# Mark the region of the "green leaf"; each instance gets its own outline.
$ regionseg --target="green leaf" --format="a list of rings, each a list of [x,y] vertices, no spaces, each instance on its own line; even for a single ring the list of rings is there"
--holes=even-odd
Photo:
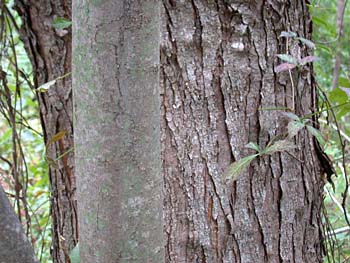
[[[339,86],[346,88],[350,88],[350,80],[347,78],[340,77],[338,82],[339,84]]]
[[[350,89],[348,88],[346,88],[340,87],[341,90],[345,92],[348,97],[349,100],[350,98]]]
[[[323,19],[314,16],[312,19],[313,23],[314,23],[319,26],[324,28],[331,36],[336,37],[337,35],[336,31],[335,30],[335,26],[332,25],[327,22]]]
[[[283,112],[282,114],[287,117],[293,120],[301,122],[300,121],[302,120],[297,115],[291,112]]]
[[[69,27],[70,25],[71,27],[72,22],[69,20],[65,18],[61,17],[58,17],[54,19],[52,24],[54,28],[59,29],[64,29]]]
[[[250,155],[243,158],[233,163],[227,168],[227,171],[224,176],[230,180],[235,181],[239,178],[238,177],[250,164],[259,154],[253,154],[255,155]]]
[[[48,141],[46,145],[46,155],[49,153],[47,152],[49,147],[50,147],[50,145],[60,140],[66,135],[67,131],[66,130],[62,130],[64,131],[61,131],[51,137]],[[47,155],[46,157],[48,157]]]
[[[54,84],[55,86],[56,80],[55,78],[54,80],[52,80],[38,87],[37,90],[40,92],[47,92]]]
[[[68,131],[65,130],[61,131],[56,134],[50,138],[51,139],[48,141],[52,143],[57,141],[64,137],[64,136],[67,132]]]
[[[280,35],[280,37],[292,38],[297,37],[297,33],[290,31],[286,32],[288,31],[282,31]]]
[[[315,45],[311,40],[303,38],[304,37],[296,37],[298,38],[295,38],[299,40],[307,46],[313,49],[314,47],[315,49]]]
[[[53,160],[56,162],[68,154],[74,150],[74,147],[69,148],[68,150],[61,154],[56,158]]]
[[[321,49],[325,51],[330,54],[332,54],[333,53],[331,49],[327,46],[323,44],[317,44],[317,48]]]
[[[336,115],[336,118],[339,120],[343,117],[347,115],[349,115],[350,111],[350,102],[348,102],[348,103],[342,106],[339,111]]]
[[[41,92],[47,92],[55,83],[56,85],[57,80],[63,79],[64,78],[70,75],[72,73],[70,72],[62,76],[57,77],[57,78],[46,83],[37,88],[38,91]]]
[[[264,149],[264,154],[265,154],[269,155],[277,152],[281,152],[286,151],[292,149],[296,147],[291,141],[287,140],[278,140],[280,141],[275,141],[272,145],[268,146]]]
[[[278,57],[282,60],[292,64],[298,65],[298,60],[292,56],[287,54],[277,54],[277,58]]]
[[[293,69],[297,66],[295,64],[287,63],[283,63],[281,64],[276,67],[275,68],[275,72],[278,73],[289,70]]]
[[[338,87],[329,92],[329,93],[328,97],[331,102],[335,104],[343,104],[347,102],[348,98],[346,92],[341,89]]]
[[[257,146],[257,144],[253,142],[249,142],[246,146],[245,144],[245,148],[253,149],[254,150],[258,152],[258,154],[261,150],[259,146],[258,144]]]
[[[299,131],[305,127],[305,124],[299,121],[292,121],[290,122],[289,122],[287,127],[288,131],[288,137],[291,138],[297,135]]]
[[[0,144],[3,144],[10,139],[11,139],[12,131],[12,130],[13,129],[9,128],[5,131],[7,132],[2,133],[2,136],[0,138]]]
[[[77,244],[73,249],[70,254],[70,257],[71,263],[80,263],[80,259],[79,244]]]
[[[313,62],[318,60],[320,59],[314,56],[307,56],[299,60],[299,64],[301,65],[305,65],[305,64]]]
[[[311,125],[307,125],[306,127],[309,132],[313,135],[322,146],[325,144],[325,140],[320,131],[312,126]]]

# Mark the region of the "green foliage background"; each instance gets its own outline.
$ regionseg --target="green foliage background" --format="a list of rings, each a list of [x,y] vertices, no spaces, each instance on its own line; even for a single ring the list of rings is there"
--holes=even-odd
[[[49,189],[48,166],[45,160],[45,149],[39,115],[38,104],[33,86],[33,74],[30,61],[26,53],[22,42],[19,37],[17,30],[21,24],[20,18],[13,9],[13,1],[6,1],[5,5],[0,8],[0,52],[0,71],[1,75],[0,82],[0,181],[20,218],[29,239],[32,243],[41,262],[52,263],[50,254],[51,240],[50,205],[50,194]]]
[[[335,119],[331,111],[326,111],[321,115],[320,120],[322,133],[326,140],[324,147],[325,151],[333,161],[337,176],[333,178],[335,186],[335,192],[330,185],[326,183],[325,190],[325,215],[324,220],[330,226],[326,229],[329,239],[327,252],[328,256],[324,262],[350,262],[350,243],[349,226],[343,213],[349,213],[349,194],[347,188],[349,177],[349,168],[350,118],[350,103],[349,99],[350,83],[349,79],[350,75],[349,69],[350,63],[350,27],[349,23],[350,19],[350,11],[348,1],[345,1],[344,26],[343,34],[339,38],[337,27],[337,12],[338,0],[313,1],[310,7],[314,28],[313,36],[316,46],[315,55],[322,60],[314,64],[316,78],[321,89],[325,91],[334,112]],[[335,89],[332,88],[334,64],[337,55],[340,55],[341,61],[339,75],[339,82]],[[327,107],[324,96],[320,94],[320,98],[319,105],[321,110]],[[344,195],[346,195],[346,202],[344,203]],[[340,132],[341,138],[338,137]]]

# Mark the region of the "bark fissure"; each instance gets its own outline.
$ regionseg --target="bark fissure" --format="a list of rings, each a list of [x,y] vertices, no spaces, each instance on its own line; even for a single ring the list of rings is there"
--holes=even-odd
[[[55,17],[62,17],[71,18],[71,1],[67,0],[58,1],[44,0],[37,1],[25,0],[17,0],[15,7],[24,21],[20,33],[31,61],[34,73],[34,88],[58,77],[65,75],[71,71],[71,35],[69,30],[58,31],[52,27],[52,22]],[[49,172],[51,185],[51,204],[53,231],[53,258],[55,263],[68,262],[67,255],[77,242],[77,215],[76,208],[73,151],[51,164]],[[47,150],[49,158],[53,160],[73,147],[72,103],[71,80],[69,75],[58,82],[46,93],[37,92],[37,96],[40,107],[40,115],[46,144],[57,132],[66,131],[66,136],[57,142],[50,144]]]
[[[292,105],[292,89],[288,73],[276,74],[273,70],[277,63],[276,54],[286,52],[285,40],[279,37],[281,31],[293,31],[306,38],[310,38],[310,21],[305,1],[226,1],[222,0],[206,1],[162,0],[161,88],[162,110],[162,147],[164,182],[166,196],[164,201],[166,245],[166,262],[315,262],[320,262],[322,232],[320,228],[319,210],[322,200],[322,182],[319,176],[319,164],[314,152],[314,142],[306,132],[300,134],[305,140],[295,142],[302,146],[292,152],[302,163],[285,153],[260,158],[254,161],[249,169],[241,174],[236,183],[226,183],[222,175],[229,164],[252,153],[243,146],[250,141],[257,142],[262,148],[278,134],[284,133],[287,121],[280,117],[280,111],[266,111],[258,109],[277,107],[296,108],[296,115],[305,115],[315,110],[317,101],[312,80],[312,69],[307,65],[301,74],[292,74],[296,89],[296,105]],[[26,46],[36,72],[35,87],[70,71],[70,32],[60,38],[52,28],[44,28],[39,21],[50,22],[54,16],[70,17],[70,1],[49,0],[32,1],[17,0],[24,22]],[[59,239],[61,234],[65,239],[69,251],[76,243],[75,181],[71,154],[61,160],[58,169],[51,167],[50,171],[53,197],[53,221],[58,230],[53,239],[58,245],[54,252],[55,262],[66,262]],[[69,131],[63,141],[51,145],[50,153],[53,157],[72,146],[70,77],[61,81],[47,94],[38,94],[46,141],[62,129]],[[108,47],[116,71],[111,79],[119,89],[117,95],[121,98],[128,95],[119,82],[122,74],[117,66],[123,64],[119,58],[122,51],[113,44]],[[118,35],[120,42],[128,38],[122,30],[117,32],[112,26],[117,20],[102,24],[101,32],[90,27],[90,31]],[[113,101],[120,129],[124,118],[130,117],[124,110],[124,105]],[[299,44],[288,47],[293,56],[310,53]],[[127,21],[123,19],[123,27],[133,25],[138,19],[133,18]],[[92,23],[89,11],[81,18],[88,24]],[[136,145],[133,138],[128,137],[131,141],[127,147],[129,152]],[[106,77],[102,82],[106,86],[111,85]],[[122,6],[123,10],[130,12],[130,6]],[[91,80],[96,78],[94,72],[90,72]],[[133,165],[140,167],[132,156]],[[130,127],[135,127],[135,122],[130,122]],[[64,54],[62,61],[57,54]],[[101,1],[94,1],[90,3],[96,5]],[[51,51],[47,46],[55,46]]]
[[[288,8],[289,4],[276,1],[251,2],[218,0],[205,2],[193,0],[187,2],[163,0],[163,6],[162,71],[161,77],[163,113],[163,169],[165,178],[172,178],[165,181],[165,189],[171,189],[172,200],[177,199],[178,205],[165,201],[166,220],[172,227],[167,227],[168,242],[178,248],[185,239],[181,222],[177,218],[186,210],[191,219],[188,235],[196,246],[186,247],[186,255],[179,250],[175,252],[168,249],[167,259],[171,262],[292,262],[320,262],[320,257],[305,256],[299,251],[311,251],[304,248],[307,239],[315,251],[319,251],[320,235],[305,235],[306,219],[311,220],[318,230],[319,223],[308,211],[317,209],[322,197],[305,192],[307,188],[320,195],[322,182],[313,175],[318,173],[317,158],[313,164],[312,175],[307,172],[310,166],[306,159],[314,155],[309,135],[305,132],[299,135],[306,139],[295,143],[304,146],[290,153],[304,161],[302,164],[285,153],[260,158],[252,163],[251,168],[241,174],[237,182],[225,184],[222,174],[229,163],[253,153],[243,147],[250,141],[257,142],[262,148],[277,135],[285,132],[287,123],[281,116],[279,111],[269,111],[260,109],[285,106],[292,108],[292,90],[288,74],[275,75],[274,68],[277,62],[276,54],[285,52],[285,44],[279,37],[281,31],[294,30],[307,38],[309,23],[301,13],[307,11],[299,5]],[[302,76],[293,74],[297,96],[302,97],[297,103],[297,114],[310,113],[310,95],[312,90]],[[292,46],[291,52],[299,52],[298,47]],[[179,206],[182,202],[191,204],[185,207]],[[300,155],[299,151],[308,152],[307,155]],[[291,26],[292,20],[299,26]],[[314,202],[302,202],[303,198]],[[182,192],[175,192],[178,187]],[[309,181],[303,183],[304,177]]]

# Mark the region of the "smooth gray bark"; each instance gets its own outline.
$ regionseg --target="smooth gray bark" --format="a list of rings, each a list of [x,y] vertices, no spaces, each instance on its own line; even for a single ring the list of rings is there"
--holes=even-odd
[[[0,186],[0,263],[36,263],[40,262],[36,258],[33,249],[26,236],[24,232],[21,224],[18,219],[1,185]]]
[[[75,139],[76,173],[78,188],[79,242],[81,261],[85,263],[148,262],[160,263],[164,261],[162,218],[162,186],[160,148],[160,114],[159,83],[159,2],[155,0],[136,1],[94,0],[92,1],[74,1],[73,6],[73,79],[75,116],[74,125]]]
[[[304,115],[316,110],[317,101],[312,76],[312,67],[306,66],[300,74],[293,71],[296,95],[293,106],[291,82],[287,73],[275,74],[273,68],[280,63],[276,58],[276,53],[285,53],[285,39],[278,37],[281,31],[294,31],[303,37],[310,38],[311,30],[306,1],[250,1],[232,0],[196,1],[164,0],[162,8],[163,28],[161,55],[162,61],[161,73],[163,120],[162,130],[165,189],[166,262],[321,262],[322,234],[320,212],[322,201],[322,183],[313,140],[310,135],[302,131],[295,142],[299,148],[292,152],[300,161],[285,153],[266,156],[255,161],[236,183],[226,185],[222,178],[225,168],[233,161],[252,153],[243,146],[249,141],[258,142],[262,147],[277,134],[285,132],[287,119],[281,119],[279,111],[260,111],[259,108],[282,107],[295,108],[298,115]],[[107,94],[96,93],[97,96],[108,96],[110,83],[116,79],[101,74],[102,70],[96,71],[89,58],[97,43],[82,42],[83,54],[79,64],[81,75],[90,75],[98,85],[105,85]],[[35,58],[39,69],[47,65],[68,64],[52,59],[49,45],[42,45],[47,38],[43,28],[47,23],[31,22],[38,37],[31,42],[36,51]],[[72,111],[64,102],[62,109],[54,96],[54,88],[49,95],[42,94],[42,108],[48,119],[53,118],[61,121],[52,124],[52,128],[67,121],[60,113]],[[93,35],[108,39],[114,35],[119,38],[120,29],[111,23],[95,34],[98,28],[91,26],[91,10],[81,8],[79,12],[85,21],[77,26],[90,26],[91,31],[84,30],[83,35],[87,38]],[[32,9],[31,20],[36,18],[36,10],[40,10],[44,18],[48,9],[53,14],[59,8],[46,8],[47,3],[70,2],[62,0],[22,1],[37,3]],[[110,61],[117,49],[113,49],[115,42],[111,42],[110,51],[100,57],[107,67],[115,67]],[[299,45],[293,45],[293,55],[306,56],[310,51]],[[91,124],[89,132],[96,134],[94,142],[98,146],[101,126]],[[62,177],[54,177],[57,181],[58,196],[65,196],[68,192],[60,181]],[[71,216],[63,208],[69,207],[66,201],[57,206],[58,215]],[[93,111],[102,106],[92,101],[86,108],[86,112],[98,116]],[[90,3],[96,11],[105,14],[98,6],[103,1],[93,0]],[[66,219],[58,221],[64,230],[72,226]],[[58,90],[63,98],[69,98],[62,92],[69,90],[63,87]],[[87,89],[93,94],[92,85],[87,77]],[[66,54],[69,60],[69,49],[52,54]],[[119,21],[120,13],[115,12],[115,24]],[[96,171],[95,183],[103,173]],[[121,154],[113,149],[110,156]],[[66,237],[71,232],[63,231]],[[112,109],[119,103],[114,102]],[[98,117],[102,123],[104,117]],[[96,193],[87,191],[96,197]]]

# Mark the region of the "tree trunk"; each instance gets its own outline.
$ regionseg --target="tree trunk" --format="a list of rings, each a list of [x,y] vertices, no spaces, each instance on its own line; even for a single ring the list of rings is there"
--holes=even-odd
[[[75,1],[73,7],[73,71],[75,120],[74,124],[75,138],[76,174],[78,187],[79,231],[81,262],[90,263],[133,262],[160,263],[164,258],[162,219],[162,184],[160,150],[160,116],[159,81],[159,4],[157,0],[137,0],[131,1],[96,0],[92,1]]]
[[[165,185],[165,206],[166,262],[270,262],[322,262],[322,233],[320,212],[322,201],[323,185],[314,140],[304,129],[293,140],[297,148],[291,151],[262,156],[253,161],[249,169],[243,172],[235,182],[226,182],[223,174],[228,165],[254,152],[244,147],[248,142],[255,142],[263,148],[277,136],[285,134],[287,122],[280,111],[263,109],[286,107],[293,109],[298,116],[304,116],[315,111],[317,101],[312,76],[312,68],[309,64],[301,69],[292,71],[293,87],[288,72],[276,74],[273,69],[278,63],[276,54],[286,53],[286,39],[278,37],[282,31],[293,31],[302,37],[310,39],[311,24],[305,0],[282,1],[229,1],[217,0],[211,1],[193,0],[189,1],[163,0],[162,19],[161,65],[162,109],[163,118],[162,131],[162,148]],[[292,55],[305,57],[310,51],[299,43],[290,43]]]
[[[70,262],[68,256],[70,251],[75,245],[77,241],[77,219],[75,193],[74,160],[73,152],[72,97],[71,78],[68,76],[59,81],[45,93],[37,93],[45,142],[47,146],[47,156],[49,163],[49,173],[51,184],[51,200],[53,251],[53,257],[54,263],[61,263]],[[43,84],[71,72],[71,29],[57,30],[52,25],[53,20],[57,17],[71,18],[71,0],[16,0],[16,7],[23,21],[20,34],[32,64],[35,86],[38,87]],[[56,140],[52,140],[53,136],[60,132],[66,132],[65,136]]]
[[[17,216],[14,211],[0,183],[0,250],[0,263],[39,263],[35,256],[34,251],[25,234],[19,221]]]
[[[262,148],[277,135],[285,133],[287,120],[282,118],[280,110],[265,111],[260,108],[287,107],[295,109],[295,113],[300,116],[313,112],[316,107],[315,89],[312,80],[312,68],[306,65],[301,72],[293,70],[294,94],[288,73],[275,73],[273,69],[278,63],[275,54],[287,52],[285,38],[279,38],[280,31],[293,31],[310,40],[310,19],[305,1],[256,1],[190,0],[186,1],[163,0],[162,17],[161,76],[162,110],[163,116],[162,135],[163,168],[165,184],[165,204],[166,262],[320,262],[322,237],[320,211],[322,200],[322,184],[313,139],[303,130],[295,140],[297,147],[291,154],[284,153],[261,157],[233,183],[226,183],[222,175],[229,163],[253,153],[243,146],[249,142],[257,142]],[[62,0],[17,0],[24,22],[26,45],[36,72],[38,85],[70,71],[70,32],[62,37],[49,25],[54,15],[70,17],[70,2]],[[55,262],[65,262],[59,237],[63,234],[69,249],[76,240],[76,218],[73,197],[75,185],[72,173],[68,173],[61,159],[57,168],[51,166],[50,175],[52,180]],[[59,131],[65,130],[69,131],[62,142],[67,150],[72,144],[71,112],[70,79],[66,78],[47,93],[39,93],[46,141]],[[309,51],[294,44],[290,51],[306,56]],[[51,144],[50,155],[54,158],[60,150],[59,143]],[[71,153],[66,160],[73,173]],[[116,32],[113,27],[109,32]],[[100,3],[96,0],[90,3]]]

